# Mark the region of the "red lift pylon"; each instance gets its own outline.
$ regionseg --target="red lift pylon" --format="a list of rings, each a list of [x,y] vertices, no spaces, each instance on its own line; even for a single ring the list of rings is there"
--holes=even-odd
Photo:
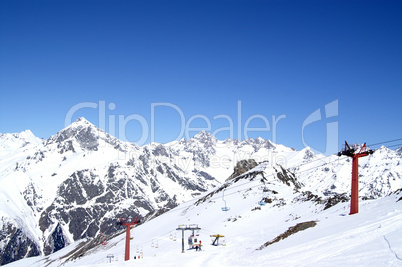
[[[373,153],[373,151],[372,150],[368,150],[365,142],[364,144],[359,151],[360,152],[355,153],[356,151],[355,149],[350,147],[346,141],[345,142],[345,149],[338,153],[338,156],[346,155],[347,156],[352,157],[352,177],[351,194],[350,215],[357,213],[358,213],[358,162],[358,158],[368,156],[368,155]]]
[[[130,258],[130,229],[132,225],[135,225],[139,223],[139,217],[137,216],[134,221],[127,222],[121,218],[119,217],[120,222],[119,220],[118,224],[125,226],[126,226],[126,236],[125,253],[125,261],[128,261]]]

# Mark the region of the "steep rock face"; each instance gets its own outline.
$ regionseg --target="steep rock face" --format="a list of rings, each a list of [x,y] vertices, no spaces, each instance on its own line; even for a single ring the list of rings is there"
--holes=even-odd
[[[0,246],[0,265],[4,265],[11,262],[24,258],[29,257],[36,256],[40,255],[40,247],[29,237],[25,234],[21,228],[12,223],[8,222],[2,218],[2,225],[0,234],[0,238],[2,246]]]
[[[48,255],[59,250],[63,248],[70,243],[64,232],[62,227],[61,226],[59,222],[56,227],[49,236],[45,243],[44,248],[44,255]]]
[[[41,214],[40,221],[41,230],[45,233],[47,229],[57,226],[55,231],[61,232],[61,226],[69,232],[72,236],[73,240],[67,240],[67,243],[83,238],[94,237],[103,230],[107,235],[117,231],[116,220],[119,216],[125,217],[130,216],[134,217],[145,212],[140,212],[139,209],[146,210],[145,214],[154,210],[154,208],[134,180],[129,177],[127,173],[117,173],[118,165],[111,165],[105,171],[105,175],[101,177],[89,170],[84,170],[75,172],[59,186],[57,196],[49,207]],[[61,246],[51,241],[60,239],[52,239],[49,240],[45,253],[50,253],[56,251],[52,249]]]

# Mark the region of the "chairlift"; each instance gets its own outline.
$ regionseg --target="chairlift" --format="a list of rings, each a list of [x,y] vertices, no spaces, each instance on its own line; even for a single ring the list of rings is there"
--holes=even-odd
[[[225,207],[220,208],[223,210],[221,211],[226,211],[230,210],[230,207],[227,207],[226,202],[226,200],[224,198],[224,193],[226,189],[224,189],[223,192],[222,199],[225,203]]]
[[[265,183],[264,182],[264,187],[263,192],[265,193],[269,192],[268,188],[267,188]]]
[[[156,248],[160,247],[158,245],[158,241],[156,241],[155,248]]]
[[[152,247],[154,247],[154,241],[152,240],[151,248]]]
[[[176,234],[175,232],[173,239],[173,241],[176,241]]]
[[[139,253],[139,249],[137,245],[136,253],[138,254]]]
[[[171,231],[170,234],[169,239],[172,240],[173,238]]]
[[[266,203],[264,199],[265,196],[268,191],[268,187],[267,189],[265,182],[264,185],[262,199],[257,203],[261,206],[264,206]]]

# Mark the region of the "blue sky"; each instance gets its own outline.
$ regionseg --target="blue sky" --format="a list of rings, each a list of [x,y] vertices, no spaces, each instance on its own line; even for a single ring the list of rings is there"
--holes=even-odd
[[[336,149],[346,140],[351,143],[362,142],[374,143],[402,137],[401,111],[402,63],[402,4],[398,1],[234,1],[227,0],[207,1],[190,0],[186,1],[36,1],[2,0],[0,4],[0,133],[19,132],[29,128],[36,136],[47,138],[65,127],[66,116],[73,107],[86,106],[90,102],[98,108],[81,108],[72,114],[72,120],[82,116],[96,125],[103,126],[116,136],[135,142],[142,140],[150,141],[153,130],[155,142],[168,142],[181,137],[192,137],[197,131],[189,128],[205,128],[211,132],[222,130],[216,134],[217,139],[255,137],[260,136],[301,150],[306,144],[324,153],[328,136],[338,135]],[[322,118],[302,127],[307,118],[318,109]],[[337,100],[337,107],[331,111],[334,116],[326,118],[325,106]],[[257,130],[244,132],[247,120],[248,127]],[[230,123],[228,117],[233,123],[233,131],[228,131]],[[281,116],[274,129],[273,120]],[[151,122],[152,106],[154,111],[153,126]],[[105,112],[99,116],[103,104]]]

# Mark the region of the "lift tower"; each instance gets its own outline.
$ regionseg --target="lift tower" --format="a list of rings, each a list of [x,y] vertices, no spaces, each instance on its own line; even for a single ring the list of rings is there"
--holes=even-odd
[[[186,252],[185,251],[184,248],[184,231],[189,230],[191,230],[194,236],[194,231],[197,230],[197,231],[202,229],[198,227],[198,224],[192,224],[188,226],[186,225],[179,225],[177,229],[176,230],[182,231],[182,253]]]
[[[137,216],[134,221],[127,222],[127,221],[119,217],[119,221],[118,224],[124,226],[126,226],[126,236],[125,253],[125,261],[128,261],[130,258],[130,229],[132,225],[135,225],[139,223],[139,217]]]
[[[358,213],[358,160],[360,157],[364,157],[369,155],[373,153],[373,150],[368,150],[365,142],[357,154],[355,149],[350,147],[346,141],[345,142],[345,146],[344,150],[340,151],[337,156],[347,155],[346,156],[352,157],[352,177],[351,194],[350,215],[357,213]]]

